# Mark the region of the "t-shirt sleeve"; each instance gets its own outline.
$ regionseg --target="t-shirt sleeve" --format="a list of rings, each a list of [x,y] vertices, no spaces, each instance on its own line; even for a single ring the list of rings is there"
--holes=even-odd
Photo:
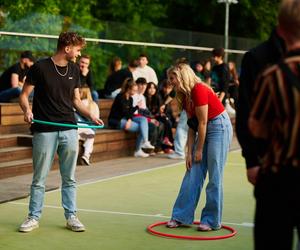
[[[37,85],[40,73],[40,72],[39,68],[37,64],[33,64],[30,68],[26,77],[26,83],[30,85],[36,86]]]
[[[207,105],[208,103],[208,90],[204,85],[200,84],[196,84],[192,90],[192,99],[195,107],[200,106]]]
[[[81,84],[80,75],[80,70],[78,66],[74,63],[73,65],[74,69],[74,74],[73,76],[75,80],[75,84],[74,89],[76,88],[80,88]]]

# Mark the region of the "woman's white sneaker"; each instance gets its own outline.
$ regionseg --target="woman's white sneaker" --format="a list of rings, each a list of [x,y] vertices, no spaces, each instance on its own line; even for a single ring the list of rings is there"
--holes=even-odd
[[[136,151],[135,150],[134,157],[141,157],[146,158],[144,157],[149,157],[149,154],[145,153],[141,148],[140,150]]]
[[[32,218],[28,217],[21,225],[19,228],[19,232],[30,232],[35,229],[39,227],[39,222],[36,220]]]

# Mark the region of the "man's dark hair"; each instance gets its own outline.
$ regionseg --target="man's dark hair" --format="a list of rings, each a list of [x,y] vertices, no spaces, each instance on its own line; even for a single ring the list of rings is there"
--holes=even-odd
[[[224,48],[216,48],[212,50],[212,54],[213,56],[222,57],[223,58],[225,54]]]
[[[139,64],[138,60],[131,60],[128,65],[128,66],[132,68],[136,68],[140,65]]]
[[[57,51],[59,51],[63,49],[68,46],[80,46],[84,47],[86,43],[84,38],[76,33],[74,32],[62,32],[59,36],[57,44]]]
[[[148,60],[148,57],[146,53],[141,53],[139,56],[139,58],[144,57],[146,57]]]
[[[27,51],[22,52],[20,56],[20,58],[28,58],[30,61],[35,62],[35,57],[33,56],[31,51],[27,50]]]
[[[141,77],[139,77],[138,79],[137,77],[136,84],[141,85],[146,85],[147,84],[147,80],[145,78]]]

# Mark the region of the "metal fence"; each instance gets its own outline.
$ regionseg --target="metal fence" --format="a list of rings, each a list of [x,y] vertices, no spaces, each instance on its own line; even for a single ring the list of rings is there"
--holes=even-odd
[[[184,57],[191,62],[200,60],[201,61],[211,57],[211,50],[216,47],[223,47],[224,41],[224,37],[219,35],[170,29],[164,29],[155,27],[147,28],[141,26],[135,27],[123,24],[111,22],[96,23],[94,29],[90,29],[74,24],[69,25],[68,29],[78,32],[84,36],[89,44],[83,52],[92,55],[92,61],[91,65],[97,87],[102,88],[107,75],[109,63],[113,57],[117,56],[121,58],[125,66],[130,59],[136,58],[141,53],[146,53],[149,58],[149,63],[156,71],[159,77],[177,58]],[[31,50],[37,58],[45,57],[51,55],[55,50],[58,35],[63,28],[63,17],[43,14],[34,13],[23,19],[16,21],[7,21],[5,26],[0,28],[0,72],[1,72],[17,61],[21,51],[27,50]],[[244,52],[259,42],[252,39],[247,39],[230,37],[229,42],[228,59],[235,61],[239,65]]]

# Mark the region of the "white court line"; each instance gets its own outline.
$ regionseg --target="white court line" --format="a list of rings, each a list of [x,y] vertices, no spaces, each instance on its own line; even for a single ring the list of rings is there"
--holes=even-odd
[[[81,212],[96,213],[102,213],[107,214],[122,215],[133,216],[148,217],[167,218],[168,218],[169,220],[170,216],[165,216],[161,214],[152,215],[150,214],[132,213],[126,212],[110,211],[102,210],[86,209],[80,208],[76,210]],[[245,222],[241,223],[223,222],[223,224],[227,224],[232,225],[246,227],[253,227],[253,223],[251,223]],[[28,203],[16,202],[8,202],[8,204],[27,206],[28,206]],[[59,209],[62,210],[62,207],[55,206],[51,205],[44,205],[45,208]]]
[[[152,168],[150,169],[142,170],[130,173],[106,178],[93,180],[88,180],[83,183],[77,185],[77,187],[99,183],[112,180],[118,179],[124,177],[132,176],[134,175],[141,174],[167,168],[175,167],[179,165],[184,163],[184,161],[180,162],[178,162],[171,164],[169,164],[165,166]],[[244,164],[240,163],[231,162],[227,162],[226,165],[239,166],[244,166]],[[49,191],[46,192],[49,193],[60,191],[60,188],[55,190]]]

